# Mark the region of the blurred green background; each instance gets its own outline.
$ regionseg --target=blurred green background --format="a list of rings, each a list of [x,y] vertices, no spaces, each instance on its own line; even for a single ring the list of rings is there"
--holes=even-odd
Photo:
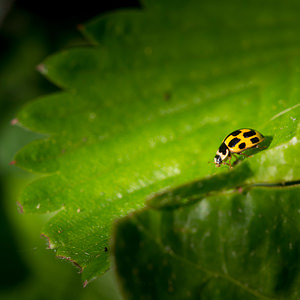
[[[79,4],[70,4],[57,1],[22,1],[0,0],[0,6],[0,229],[1,241],[0,254],[2,261],[0,288],[0,299],[121,299],[114,277],[111,271],[83,288],[78,270],[68,262],[55,258],[55,253],[47,249],[46,241],[40,237],[41,228],[49,216],[32,215],[28,214],[24,215],[18,213],[16,202],[22,189],[35,176],[23,171],[10,164],[16,152],[25,144],[41,136],[10,124],[18,110],[29,101],[42,95],[53,92],[58,89],[36,71],[36,66],[48,56],[59,50],[87,44],[75,27],[85,22],[99,14],[125,7],[139,7],[139,3],[134,0],[102,2],[89,0]]]

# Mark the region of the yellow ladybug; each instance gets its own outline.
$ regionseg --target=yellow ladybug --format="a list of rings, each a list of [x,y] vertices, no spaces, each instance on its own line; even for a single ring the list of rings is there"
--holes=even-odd
[[[244,128],[235,131],[226,136],[219,148],[215,156],[214,161],[216,167],[220,167],[220,165],[225,164],[226,159],[229,159],[229,165],[231,169],[231,159],[232,155],[237,154],[241,154],[245,150],[253,147],[257,147],[264,139],[263,135],[257,131],[253,129]]]

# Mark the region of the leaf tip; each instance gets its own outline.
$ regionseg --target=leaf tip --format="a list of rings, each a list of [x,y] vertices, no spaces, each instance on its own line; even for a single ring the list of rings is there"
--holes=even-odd
[[[19,120],[17,118],[13,118],[10,122],[11,125],[15,125],[19,123]]]
[[[67,256],[59,255],[57,255],[58,258],[63,259],[64,259],[71,262],[75,267],[79,269],[79,273],[82,273],[83,269],[79,264],[79,263]]]
[[[85,280],[83,283],[83,287],[85,288],[87,286],[88,282],[88,280]]]
[[[51,243],[49,236],[45,235],[47,234],[42,233],[39,235],[43,238],[46,238],[47,242],[47,245],[48,249],[54,249],[55,248],[54,244]]]
[[[77,27],[78,30],[82,32],[83,30],[84,32],[85,26],[82,24],[78,24]]]
[[[42,74],[47,74],[48,70],[44,64],[40,64],[36,66],[36,70]]]
[[[18,201],[16,201],[16,203],[18,207],[18,211],[21,215],[24,211],[22,204]]]
[[[13,160],[9,162],[9,165],[15,165],[16,164],[16,160]]]
[[[243,192],[243,187],[239,186],[241,187],[237,187],[237,192],[240,194],[244,193]]]

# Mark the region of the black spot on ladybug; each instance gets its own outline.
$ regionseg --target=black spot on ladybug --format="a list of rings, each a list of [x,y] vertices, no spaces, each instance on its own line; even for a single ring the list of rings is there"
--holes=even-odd
[[[229,142],[228,146],[230,147],[234,147],[239,141],[240,143],[240,139],[238,138],[234,138]]]
[[[238,148],[239,146],[239,149],[244,149],[246,146],[245,142],[241,142],[243,143],[239,144]]]
[[[222,143],[220,147],[219,148],[219,152],[223,154],[224,155],[226,155],[227,149],[228,149],[226,145],[224,144],[226,143]]]
[[[235,136],[239,135],[241,132],[241,130],[237,130],[233,132],[229,135]]]
[[[251,131],[245,132],[243,134],[244,138],[248,138],[257,134],[256,133],[254,130],[249,130]]]
[[[106,246],[104,249],[104,252],[108,252],[108,248]]]
[[[253,137],[255,138],[250,139],[253,144],[259,142],[259,138],[257,137]]]

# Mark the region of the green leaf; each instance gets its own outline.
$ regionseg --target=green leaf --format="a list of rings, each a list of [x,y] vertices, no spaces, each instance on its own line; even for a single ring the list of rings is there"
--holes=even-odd
[[[69,49],[49,57],[39,68],[49,80],[65,90],[43,97],[28,105],[20,112],[18,119],[21,125],[47,136],[24,147],[16,156],[17,166],[44,175],[26,188],[20,200],[24,212],[57,212],[42,231],[47,236],[50,248],[55,249],[58,256],[68,259],[80,267],[84,283],[109,269],[110,230],[113,220],[143,207],[146,197],[162,189],[169,189],[201,182],[207,187],[199,191],[199,186],[187,197],[170,197],[165,201],[149,200],[149,204],[156,207],[167,206],[180,206],[229,189],[256,183],[274,183],[299,180],[299,165],[295,151],[299,151],[298,121],[299,109],[299,66],[300,24],[297,12],[299,3],[289,0],[290,6],[275,0],[262,6],[260,0],[242,4],[238,1],[220,2],[222,1],[144,1],[144,9],[122,11],[100,17],[83,27],[82,32],[94,46]],[[255,128],[267,136],[267,148],[229,170],[225,168],[216,169],[211,162],[222,140],[229,132],[242,127]]]
[[[300,146],[299,141],[300,137],[300,133],[297,129],[299,123],[295,121],[300,119],[300,104],[298,104],[276,115],[267,123],[265,131],[271,135],[265,137],[265,141],[260,146],[261,150],[252,149],[245,152],[253,155],[250,160],[238,165],[228,173],[222,173],[202,179],[196,180],[175,188],[154,194],[150,196],[147,203],[150,207],[157,208],[172,208],[189,204],[196,202],[205,197],[228,190],[238,188],[250,188],[256,185],[274,186],[275,185],[286,185],[300,180],[300,166],[298,158],[295,154],[300,152]],[[269,151],[264,151],[258,155],[257,151],[260,152],[266,147]]]
[[[270,188],[254,188],[241,194],[236,192],[225,195],[212,196],[192,205],[173,210],[147,210],[126,218],[119,222],[114,238],[114,252],[116,256],[116,267],[127,299],[283,299],[298,299],[300,291],[299,286],[300,275],[299,271],[300,263],[299,259],[300,243],[299,233],[300,219],[299,186],[290,189]]]

